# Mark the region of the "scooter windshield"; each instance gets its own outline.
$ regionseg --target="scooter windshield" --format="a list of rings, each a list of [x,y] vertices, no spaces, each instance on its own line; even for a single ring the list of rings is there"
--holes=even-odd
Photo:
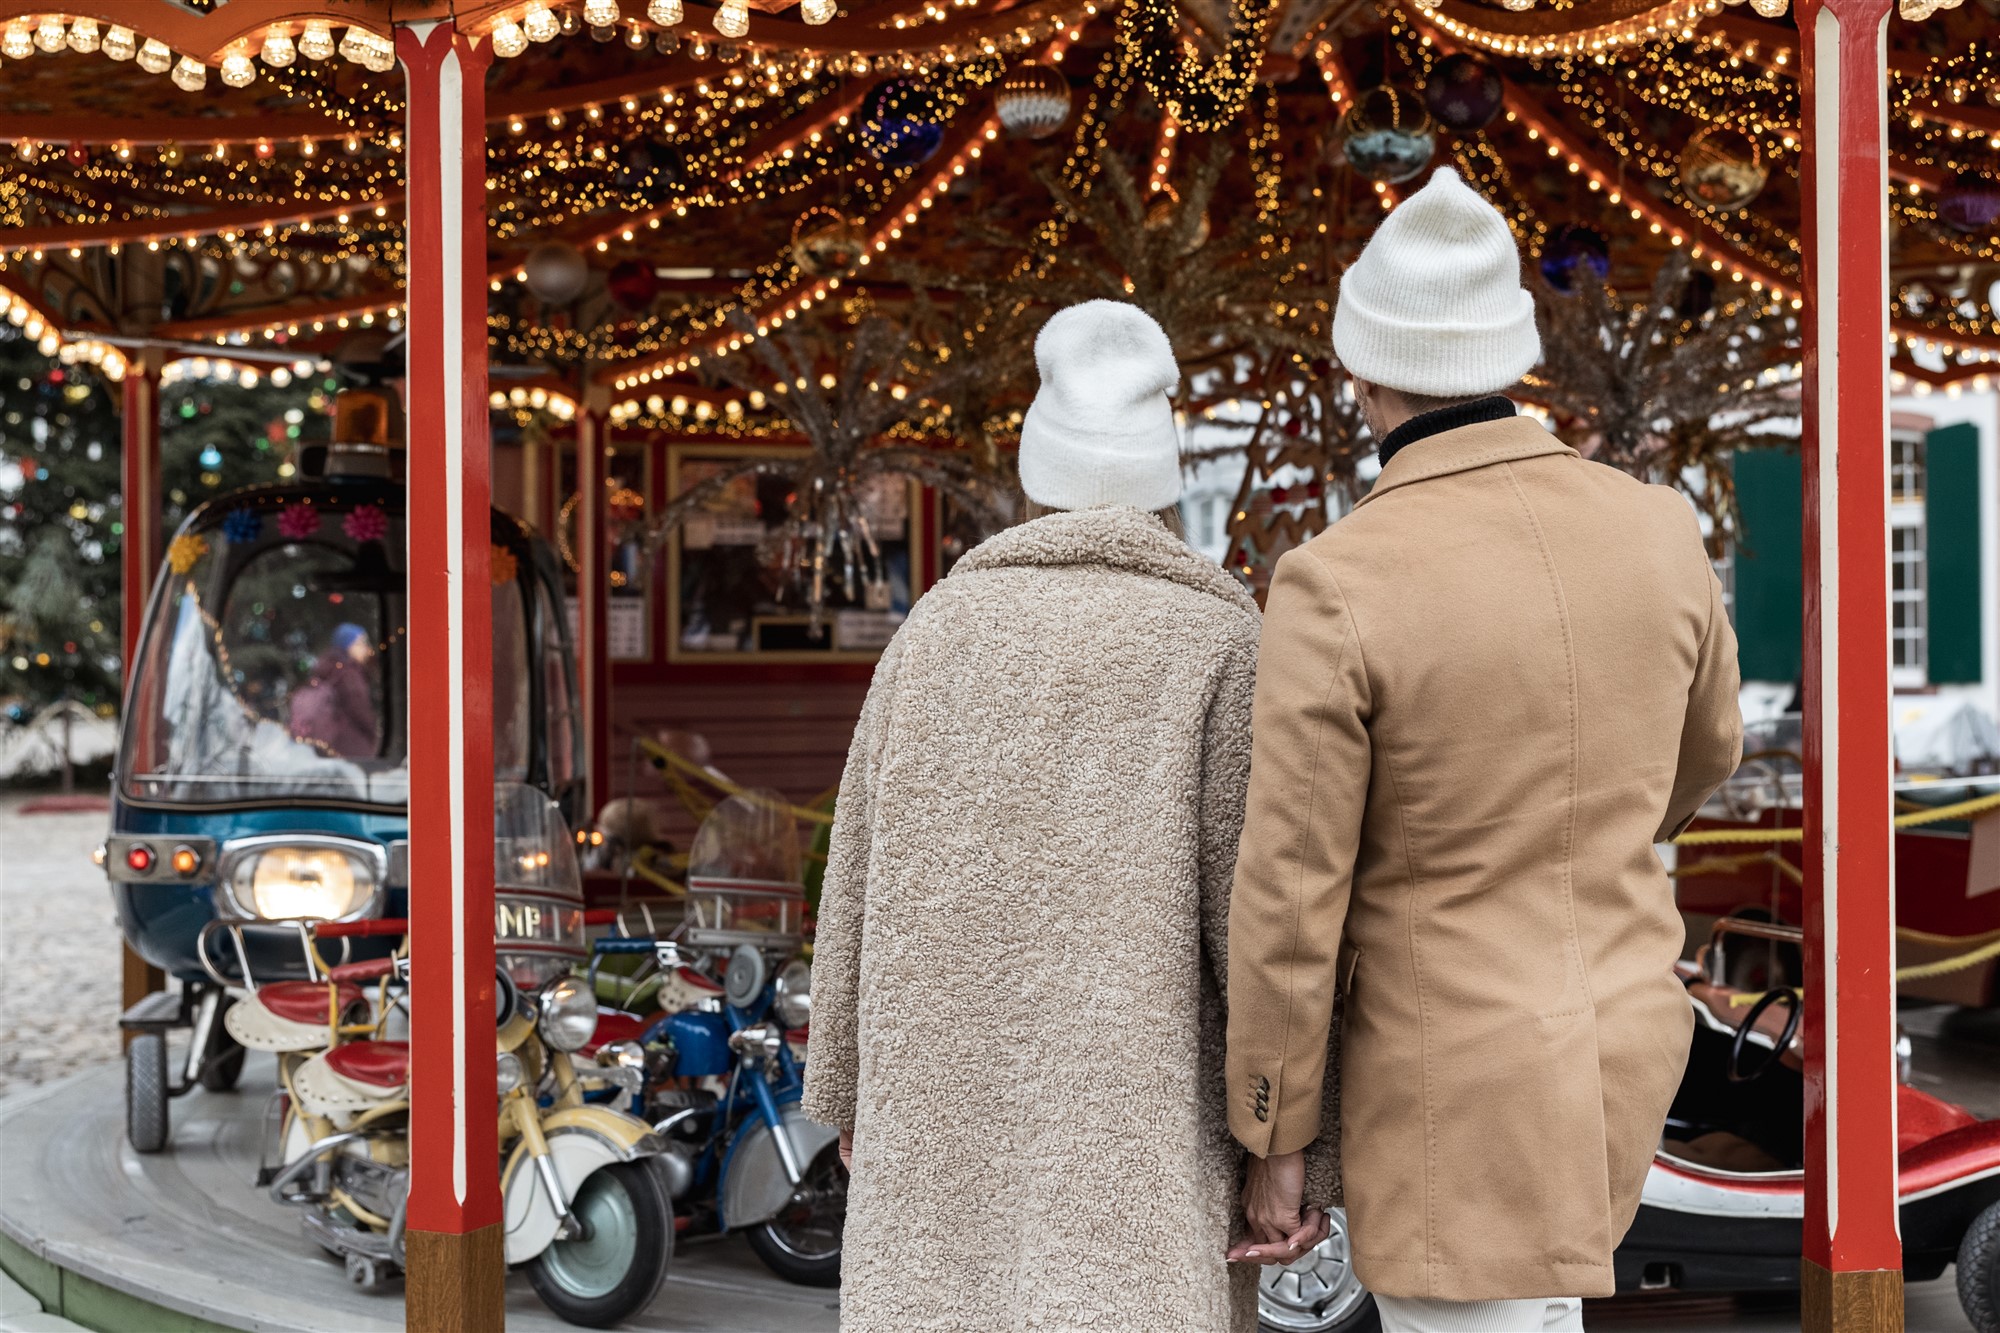
[[[730,797],[718,804],[702,821],[689,852],[688,873],[691,878],[749,881],[790,885],[801,881],[802,861],[795,820],[784,797],[774,790],[754,789]]]
[[[245,493],[201,512],[170,545],[164,589],[155,600],[122,732],[119,771],[124,794],[141,802],[206,805],[282,800],[403,808],[408,798],[403,521],[400,506],[276,488]],[[496,766],[503,775],[526,764],[527,626],[515,585],[494,587]]]

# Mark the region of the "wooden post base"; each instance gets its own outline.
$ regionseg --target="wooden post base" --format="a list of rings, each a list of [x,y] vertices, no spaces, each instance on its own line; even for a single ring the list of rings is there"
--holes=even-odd
[[[406,1328],[413,1333],[501,1333],[504,1327],[505,1279],[503,1226],[497,1223],[469,1233],[406,1231]]]
[[[1903,1273],[1897,1269],[1833,1272],[1803,1257],[1801,1261],[1801,1321],[1803,1333],[1904,1333]]]
[[[121,949],[121,1007],[128,1009],[156,991],[165,988],[165,977],[161,970],[150,965],[127,945]],[[137,1032],[127,1030],[122,1033],[122,1042],[128,1044]]]

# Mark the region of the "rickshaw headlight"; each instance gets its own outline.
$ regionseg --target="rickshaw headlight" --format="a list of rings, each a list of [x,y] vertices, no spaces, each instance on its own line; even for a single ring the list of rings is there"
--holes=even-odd
[[[540,1014],[539,1028],[544,1041],[555,1049],[571,1052],[581,1049],[594,1035],[598,1018],[595,995],[576,976],[562,977],[542,991],[538,1003]]]
[[[794,959],[781,968],[774,987],[774,1006],[778,1017],[787,1028],[802,1028],[809,1024],[811,1008],[811,966],[802,959]]]
[[[278,845],[256,849],[237,863],[230,878],[231,892],[240,910],[267,920],[334,920],[348,917],[367,907],[378,887],[375,868],[368,860],[335,847]]]

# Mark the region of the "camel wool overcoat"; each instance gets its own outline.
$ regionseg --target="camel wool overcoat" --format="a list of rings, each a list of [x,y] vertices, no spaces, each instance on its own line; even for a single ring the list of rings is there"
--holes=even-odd
[[[1139,509],[1103,508],[1041,516],[980,544],[916,605],[878,665],[841,784],[817,929],[804,1110],[819,1122],[855,1131],[840,1294],[845,1331],[945,1330],[1248,1331],[1255,1326],[1254,1272],[1225,1265],[1243,1157],[1228,1131],[1222,1071],[1221,951],[1248,770],[1259,611],[1239,583]]]
[[[1613,1250],[1629,1227],[1690,1048],[1691,1007],[1673,971],[1685,934],[1656,844],[1674,834],[1739,762],[1736,644],[1692,508],[1681,495],[1579,457],[1527,416],[1452,428],[1404,445],[1354,512],[1278,562],[1267,606],[1256,695],[1253,776],[1231,907],[1228,1058],[1231,1129],[1256,1154],[1291,1152],[1321,1133],[1322,1064],[1335,992],[1342,993],[1340,1157],[1356,1275],[1378,1294],[1466,1301],[1611,1294]]]

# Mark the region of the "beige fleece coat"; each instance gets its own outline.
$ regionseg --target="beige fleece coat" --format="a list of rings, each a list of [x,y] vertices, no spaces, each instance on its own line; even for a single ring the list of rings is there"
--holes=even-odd
[[[1268,603],[1257,687],[1252,787],[1231,911],[1229,1070],[1231,1127],[1252,1152],[1289,1152],[1321,1133],[1322,1062],[1335,991],[1344,991],[1341,1154],[1355,1271],[1378,1294],[1458,1300],[1610,1295],[1613,1250],[1629,1226],[1689,1049],[1691,1010],[1671,970],[1685,939],[1670,883],[1655,850],[1735,768],[1740,745],[1735,642],[1691,507],[1679,494],[1584,460],[1526,417],[1466,426],[1413,442],[1394,456],[1359,509],[1278,563]]]
[[[1207,1333],[1254,1327],[1254,1272],[1224,1265],[1241,1177],[1222,1102],[1220,954],[1247,775],[1258,609],[1238,583],[1140,510],[1109,508],[1045,516],[985,541],[916,606],[879,664],[841,785],[816,939],[813,1028],[803,1107],[816,1120],[856,1131],[840,1299],[845,1330],[1186,1330]]]

